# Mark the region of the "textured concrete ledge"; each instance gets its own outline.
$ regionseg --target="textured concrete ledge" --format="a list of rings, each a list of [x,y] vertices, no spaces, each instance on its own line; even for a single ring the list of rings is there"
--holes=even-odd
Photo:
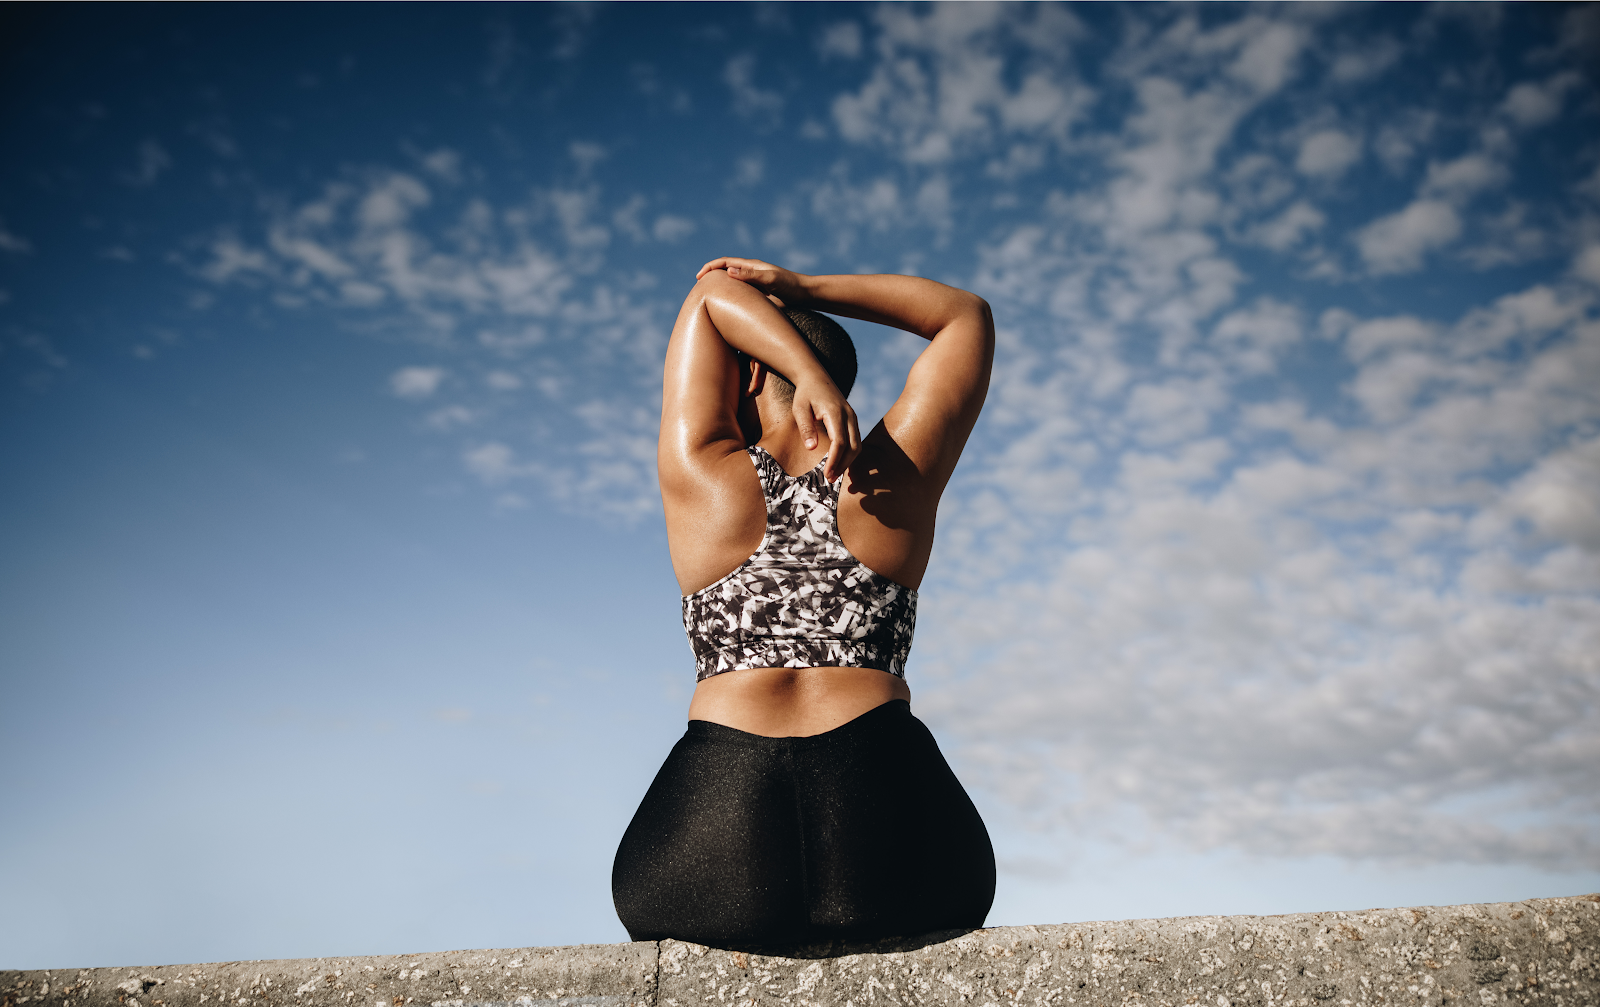
[[[1514,903],[1257,917],[1204,917],[998,928],[852,947],[793,948],[784,956],[718,950],[675,941],[388,956],[171,966],[0,972],[1,1007],[109,1007],[268,1007],[697,1007],[712,1004],[734,1007],[990,1004],[1246,1007],[1343,1007],[1347,1005],[1548,1004],[1558,1007],[1600,1004],[1600,894]]]

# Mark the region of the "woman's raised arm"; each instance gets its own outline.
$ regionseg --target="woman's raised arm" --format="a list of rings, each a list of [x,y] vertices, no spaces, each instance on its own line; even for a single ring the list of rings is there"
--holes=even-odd
[[[986,395],[994,351],[994,327],[989,305],[977,295],[924,278],[896,275],[804,275],[754,259],[723,257],[707,263],[698,274],[703,277],[724,273],[790,305],[866,320],[916,333],[931,342],[912,368],[902,394],[883,420],[883,428],[932,485],[941,488],[949,478],[982,407]]]
[[[662,420],[657,459],[664,493],[700,485],[705,465],[746,448],[738,416],[743,380],[734,350],[745,353],[763,366],[784,375],[795,387],[793,407],[796,424],[808,447],[816,446],[819,431],[825,431],[830,439],[826,470],[830,479],[843,472],[860,447],[860,433],[853,410],[792,324],[763,293],[721,271],[703,272],[681,308],[669,343],[664,370]]]

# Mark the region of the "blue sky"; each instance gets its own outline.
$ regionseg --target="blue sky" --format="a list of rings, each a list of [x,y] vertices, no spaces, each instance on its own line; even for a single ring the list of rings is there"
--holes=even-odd
[[[1600,889],[1600,312],[1600,21],[1593,6],[815,6],[56,6],[8,16],[0,178],[0,679],[8,728],[0,737],[2,965],[43,968],[621,941],[607,886],[615,842],[680,727],[693,680],[653,486],[660,362],[676,306],[700,263],[718,254],[752,254],[807,271],[911,271],[977,290],[994,305],[1000,337],[991,401],[944,504],[909,675],[916,701],[987,817],[1002,865],[993,924],[1499,900]],[[917,346],[913,338],[855,322],[864,368],[853,402],[869,424],[891,403]]]

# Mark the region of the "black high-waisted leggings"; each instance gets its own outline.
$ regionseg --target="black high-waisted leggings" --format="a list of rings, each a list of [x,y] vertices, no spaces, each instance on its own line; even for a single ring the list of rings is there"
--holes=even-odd
[[[908,703],[895,699],[821,736],[771,739],[704,721],[692,721],[657,775],[623,838],[614,863],[612,886],[617,913],[635,941],[671,938],[735,949],[848,939],[859,940],[981,927],[992,902],[995,885],[994,855],[984,823],[925,726],[911,714]]]

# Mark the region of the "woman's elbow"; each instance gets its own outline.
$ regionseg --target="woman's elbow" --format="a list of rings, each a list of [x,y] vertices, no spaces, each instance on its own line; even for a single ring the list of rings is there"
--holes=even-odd
[[[966,310],[979,321],[986,330],[992,334],[994,329],[994,321],[991,307],[987,301],[979,295],[969,292],[965,292],[970,300]]]

